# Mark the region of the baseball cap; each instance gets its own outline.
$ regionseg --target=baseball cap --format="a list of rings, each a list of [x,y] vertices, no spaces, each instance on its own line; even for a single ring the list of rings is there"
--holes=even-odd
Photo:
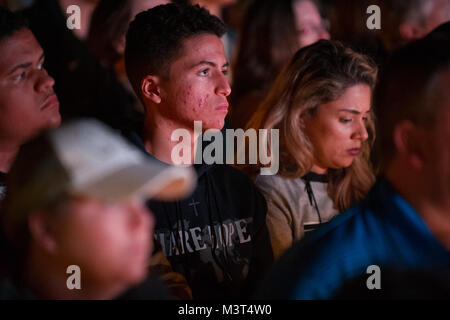
[[[58,128],[47,132],[22,147],[8,175],[3,219],[13,224],[24,218],[29,211],[57,200],[62,195],[78,195],[98,198],[110,201],[120,201],[130,197],[140,197],[144,200],[150,198],[169,201],[184,198],[194,191],[196,183],[196,173],[192,168],[171,166],[149,156],[130,143],[117,132],[95,119],[83,119],[70,122]]]
[[[195,173],[193,169],[188,167],[171,166],[150,157],[126,140],[120,135],[96,120],[91,119],[74,122],[53,131],[49,135],[56,156],[69,177],[68,192],[76,194],[83,194],[95,197],[114,199],[119,199],[134,195],[146,198],[156,198],[160,200],[175,200],[189,195],[195,187]]]

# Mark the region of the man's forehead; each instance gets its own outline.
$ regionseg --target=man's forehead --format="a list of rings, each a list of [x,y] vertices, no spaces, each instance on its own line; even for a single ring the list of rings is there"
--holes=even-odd
[[[220,68],[227,63],[224,50],[223,44],[221,40],[218,36],[211,34],[201,34],[194,36],[190,37],[183,40],[180,49],[177,60],[183,60],[183,62],[189,65],[201,62],[202,61],[208,61],[216,63]]]
[[[34,62],[30,60],[34,60],[37,59],[43,54],[43,50],[34,36],[30,30],[25,28],[15,32],[10,36],[6,37],[0,41],[0,54],[2,58],[0,61],[0,65],[3,73],[5,67],[10,68],[17,64],[29,62]],[[24,61],[29,60],[31,61]]]

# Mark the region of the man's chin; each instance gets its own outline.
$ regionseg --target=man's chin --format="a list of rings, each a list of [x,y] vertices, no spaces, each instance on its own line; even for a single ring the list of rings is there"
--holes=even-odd
[[[59,127],[61,124],[61,116],[58,112],[58,114],[53,116],[49,118],[48,125],[48,129],[51,129]]]
[[[219,119],[221,120],[212,121],[208,121],[206,124],[204,121],[203,126],[203,130],[210,130],[214,131],[215,130],[219,131],[223,129],[225,123],[224,119]]]

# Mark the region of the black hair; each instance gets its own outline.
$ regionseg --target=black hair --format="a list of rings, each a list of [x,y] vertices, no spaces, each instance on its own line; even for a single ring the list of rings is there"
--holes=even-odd
[[[0,6],[0,40],[13,35],[14,32],[22,30],[24,28],[28,28],[28,24],[26,19],[19,13],[12,12],[4,7]]]
[[[165,5],[161,5],[140,13],[135,18],[131,24],[127,33],[126,41],[125,60],[127,73],[131,83],[138,96],[140,96],[140,80],[146,75],[150,74],[168,77],[169,69],[171,62],[178,57],[184,40],[190,37],[205,33],[216,35],[221,38],[226,31],[224,23],[218,18],[212,15],[205,9],[197,5],[194,6],[171,3]]]

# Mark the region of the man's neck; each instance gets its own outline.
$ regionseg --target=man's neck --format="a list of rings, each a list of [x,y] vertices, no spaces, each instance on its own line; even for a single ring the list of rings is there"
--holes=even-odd
[[[176,159],[172,158],[172,153],[177,145],[182,145],[186,151],[190,153],[190,159],[183,165],[190,165],[194,164],[194,159],[197,148],[199,134],[194,131],[194,122],[190,127],[156,114],[146,116],[143,136],[143,140],[146,151],[161,161],[172,165],[177,164]],[[172,134],[178,129],[185,129],[189,134],[189,138],[181,138],[177,141],[172,141]],[[173,155],[179,155],[178,153]]]

